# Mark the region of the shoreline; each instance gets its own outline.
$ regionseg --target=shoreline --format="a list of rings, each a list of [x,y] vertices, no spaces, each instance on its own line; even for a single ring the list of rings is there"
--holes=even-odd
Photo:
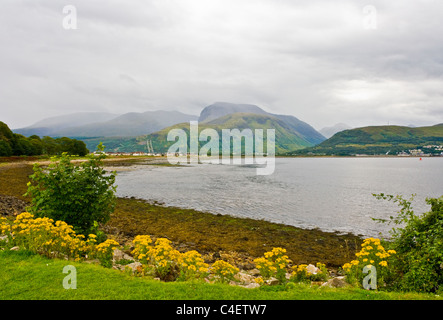
[[[226,255],[239,262],[244,261],[246,270],[252,260],[275,247],[285,248],[294,264],[321,262],[332,268],[337,268],[350,260],[359,249],[362,240],[360,236],[335,232],[327,232],[316,229],[305,229],[283,224],[248,218],[241,218],[228,215],[215,214],[189,209],[165,206],[158,203],[151,203],[145,200],[118,197],[116,208],[109,222],[102,227],[105,232],[129,248],[133,237],[139,234],[148,234],[154,238],[165,237],[172,241],[178,250],[196,250],[209,257],[217,258],[221,255]],[[14,197],[20,200],[30,202],[23,196],[27,188],[28,176],[33,173],[32,164],[28,163],[16,163],[12,165],[5,165],[0,167],[0,194]]]

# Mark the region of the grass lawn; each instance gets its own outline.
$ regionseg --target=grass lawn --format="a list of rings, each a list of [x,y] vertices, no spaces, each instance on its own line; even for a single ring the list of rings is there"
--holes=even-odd
[[[156,280],[134,277],[117,270],[109,269],[93,264],[55,259],[50,259],[24,252],[5,251],[0,253],[0,300],[7,300],[275,300],[392,300],[403,300],[407,299],[420,300],[442,299],[438,296],[429,294],[370,291],[354,288],[330,288],[298,284],[286,289],[280,286],[249,289],[223,284],[211,284],[203,282],[161,282]],[[63,268],[67,265],[73,265],[77,272],[77,289],[64,289],[63,280],[68,274],[63,273]]]

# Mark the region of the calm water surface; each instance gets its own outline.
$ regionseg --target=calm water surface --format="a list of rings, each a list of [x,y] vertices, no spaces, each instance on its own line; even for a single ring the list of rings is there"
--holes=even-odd
[[[117,178],[117,196],[133,196],[144,199],[160,201],[167,205],[200,210],[215,213],[266,220],[306,228],[319,228],[326,231],[350,232],[367,236],[378,236],[381,231],[385,236],[390,228],[381,224],[373,222],[371,218],[385,218],[398,212],[398,206],[389,202],[375,199],[371,193],[401,194],[408,198],[412,194],[417,194],[413,205],[417,212],[429,211],[429,206],[424,201],[426,197],[438,197],[443,195],[443,158],[425,158],[421,161],[417,158],[277,158],[274,174],[267,176],[257,176],[255,166],[205,165],[174,167],[150,166],[143,165],[131,167],[131,170],[119,172]]]

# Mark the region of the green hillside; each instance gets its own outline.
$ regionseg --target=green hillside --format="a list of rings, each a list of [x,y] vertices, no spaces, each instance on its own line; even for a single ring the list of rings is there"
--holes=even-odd
[[[345,155],[366,154],[370,155],[377,154],[394,154],[411,149],[421,148],[426,145],[443,145],[443,124],[433,126],[412,128],[401,126],[374,126],[352,129],[343,131],[336,134],[327,140],[313,147],[298,151],[292,154],[313,154],[336,155]]]
[[[218,133],[220,137],[219,142],[220,149],[222,146],[222,129],[239,129],[240,131],[247,128],[251,129],[254,134],[254,129],[263,129],[264,133],[264,145],[266,149],[266,129],[275,129],[275,138],[276,154],[281,154],[307,147],[314,145],[307,140],[304,136],[293,129],[290,125],[274,116],[248,113],[234,113],[203,123],[199,123],[199,132],[207,128],[215,129]],[[189,146],[189,123],[181,123],[161,130],[151,134],[136,138],[140,144],[144,144],[147,140],[151,140],[155,152],[167,152],[169,148],[174,142],[172,141],[167,141],[167,136],[170,130],[175,129],[182,129],[187,133]],[[207,144],[204,140],[200,145]]]

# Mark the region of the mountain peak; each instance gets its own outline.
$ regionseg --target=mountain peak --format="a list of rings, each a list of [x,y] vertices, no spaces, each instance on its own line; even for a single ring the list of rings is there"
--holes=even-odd
[[[256,105],[248,104],[238,104],[226,102],[216,102],[204,108],[200,113],[199,122],[205,122],[210,121],[229,114],[236,113],[245,113],[264,114],[268,113]]]

